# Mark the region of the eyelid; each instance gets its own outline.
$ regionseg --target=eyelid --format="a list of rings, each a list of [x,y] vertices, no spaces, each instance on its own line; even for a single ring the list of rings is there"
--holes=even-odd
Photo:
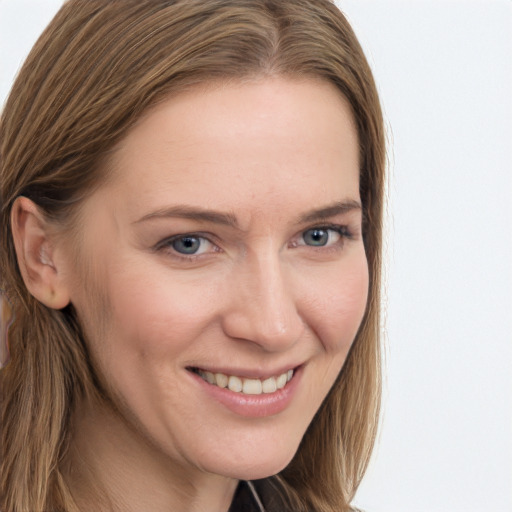
[[[211,254],[223,251],[215,240],[216,236],[211,233],[199,232],[184,232],[167,237],[156,244],[154,248],[155,252],[163,251],[168,253],[174,258],[189,262],[202,257],[206,257]],[[358,232],[357,228],[350,227],[346,224],[328,223],[315,224],[303,229],[296,235],[288,246],[292,248],[297,247],[307,247],[316,250],[326,250],[340,248],[346,240],[351,240],[357,238]],[[316,246],[298,242],[304,235],[307,231],[316,230],[327,230],[336,232],[341,237],[337,242],[323,246]],[[213,247],[203,252],[188,255],[177,251],[172,247],[174,241],[187,237],[203,239]]]
[[[325,223],[321,224],[314,225],[305,229],[301,231],[301,235],[308,231],[315,230],[326,230],[335,231],[343,237],[347,238],[351,238],[354,236],[353,232],[350,227],[346,224]]]
[[[344,224],[326,223],[321,224],[315,224],[300,231],[293,239],[289,246],[292,248],[305,248],[312,249],[316,251],[321,251],[338,250],[342,248],[345,242],[356,238],[355,234],[348,225]],[[333,241],[329,240],[325,245],[314,245],[305,243],[304,237],[306,233],[314,230],[334,232],[339,238]]]
[[[172,254],[174,257],[185,260],[191,260],[211,253],[220,251],[220,249],[216,243],[211,240],[212,236],[209,234],[193,232],[187,232],[174,235],[166,238],[157,243],[155,247],[155,251],[165,251]],[[204,252],[186,255],[177,251],[171,245],[176,241],[185,238],[197,238],[205,241],[217,250],[208,250]]]

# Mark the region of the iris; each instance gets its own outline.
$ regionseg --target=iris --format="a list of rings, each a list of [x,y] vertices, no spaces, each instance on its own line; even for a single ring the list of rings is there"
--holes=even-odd
[[[329,230],[325,229],[316,228],[305,231],[303,234],[303,238],[306,245],[315,246],[324,246],[328,244],[329,238]]]
[[[198,237],[191,236],[182,237],[177,239],[172,242],[173,249],[182,254],[186,254],[188,255],[197,253],[201,245],[201,239]]]

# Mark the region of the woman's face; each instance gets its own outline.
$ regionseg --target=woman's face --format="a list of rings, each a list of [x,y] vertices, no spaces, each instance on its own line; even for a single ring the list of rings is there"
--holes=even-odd
[[[183,93],[157,106],[128,134],[113,156],[113,178],[83,203],[79,258],[70,272],[69,291],[84,327],[95,368],[118,410],[145,440],[179,466],[237,478],[259,478],[278,472],[291,460],[311,420],[339,374],[365,311],[368,286],[368,269],[362,238],[357,134],[349,106],[333,86],[322,82],[269,78],[249,83],[223,85]]]

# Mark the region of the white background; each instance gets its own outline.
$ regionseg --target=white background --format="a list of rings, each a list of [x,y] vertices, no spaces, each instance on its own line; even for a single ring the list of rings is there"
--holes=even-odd
[[[512,512],[512,4],[511,0],[452,1],[381,1],[341,0],[337,2],[351,21],[374,69],[389,126],[390,152],[390,201],[388,259],[385,407],[380,438],[373,462],[356,498],[356,504],[370,512]],[[61,4],[60,0],[0,0],[0,100],[3,104],[14,75],[33,42]]]

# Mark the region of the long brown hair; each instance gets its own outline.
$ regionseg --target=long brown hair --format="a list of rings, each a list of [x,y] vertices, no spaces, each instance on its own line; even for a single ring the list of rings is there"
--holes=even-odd
[[[9,330],[10,361],[0,373],[2,418],[1,507],[3,512],[74,511],[73,499],[59,468],[67,448],[70,415],[78,396],[93,392],[94,382],[82,334],[72,307],[57,311],[47,308],[29,294],[20,274],[12,238],[10,213],[14,200],[21,195],[31,198],[51,221],[68,223],[75,205],[101,182],[109,152],[150,106],[190,86],[215,80],[236,80],[275,75],[293,78],[318,78],[332,82],[351,104],[358,130],[360,149],[360,190],[364,213],[364,242],[370,270],[370,291],[366,313],[343,370],[306,433],[294,459],[286,469],[269,480],[295,511],[339,512],[346,511],[366,469],[375,439],[380,401],[380,305],[382,226],[385,162],[385,141],[380,104],[371,71],[350,25],[331,1],[323,0],[68,0],[37,42],[18,75],[0,120],[0,286],[12,305],[15,319]]]

